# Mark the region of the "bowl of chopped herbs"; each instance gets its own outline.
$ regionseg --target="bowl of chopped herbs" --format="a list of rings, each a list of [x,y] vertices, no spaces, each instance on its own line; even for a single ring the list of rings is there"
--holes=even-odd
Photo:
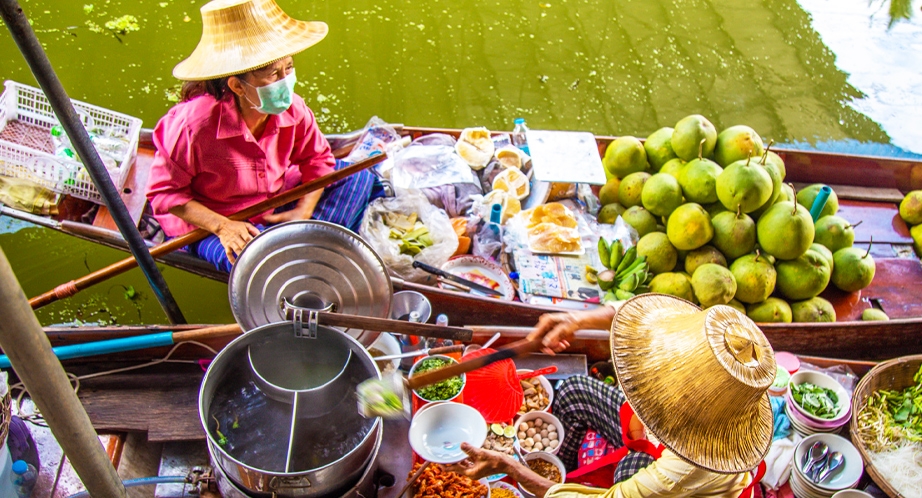
[[[466,376],[462,374],[431,385],[414,390],[414,394],[421,399],[428,402],[443,401],[449,401],[455,399],[462,391],[466,382]],[[432,355],[417,361],[412,367],[409,372],[410,377],[441,368],[457,362],[455,359],[444,355]]]
[[[843,425],[847,420],[850,414],[851,397],[848,393],[835,379],[821,372],[809,371],[800,371],[791,376],[789,387],[789,396],[797,413],[805,416],[812,424],[822,427],[831,427]]]

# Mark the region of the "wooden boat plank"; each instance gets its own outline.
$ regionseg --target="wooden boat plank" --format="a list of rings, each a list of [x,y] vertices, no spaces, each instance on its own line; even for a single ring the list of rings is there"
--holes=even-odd
[[[154,157],[154,149],[139,147],[136,157],[129,168],[128,176],[120,193],[120,197],[125,204],[132,219],[136,225],[139,223],[147,201],[146,195],[149,177],[150,167]],[[107,228],[111,230],[118,230],[106,206],[101,206],[94,220],[93,225],[98,227]]]
[[[886,202],[898,204],[902,201],[904,195],[900,190],[893,188],[877,188],[848,185],[832,184],[827,182],[826,184],[834,190],[839,200],[843,199],[876,202]],[[795,190],[799,191],[810,184],[799,183],[794,183]]]
[[[840,208],[837,215],[853,224],[862,223],[854,227],[856,245],[866,244],[873,237],[874,243],[912,244],[912,239],[909,232],[909,228],[899,214],[898,205],[894,203],[845,200],[840,203]]]
[[[198,416],[198,393],[203,373],[197,365],[164,365],[163,368],[143,372],[115,374],[82,381],[78,396],[83,404],[95,428],[100,432],[146,432],[150,442],[203,440],[205,435]]]
[[[814,183],[826,183],[831,177],[844,184],[868,187],[896,189],[907,191],[922,188],[922,162],[878,157],[816,153],[801,151],[776,150],[784,161],[788,173],[786,181],[809,184]]]

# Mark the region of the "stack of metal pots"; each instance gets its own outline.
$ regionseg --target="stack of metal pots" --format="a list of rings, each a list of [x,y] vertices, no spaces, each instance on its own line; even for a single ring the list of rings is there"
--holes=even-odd
[[[340,330],[302,321],[314,310],[331,310],[358,315],[387,317],[391,302],[391,285],[383,264],[371,248],[352,232],[327,223],[307,221],[281,224],[254,238],[240,256],[231,274],[229,289],[232,310],[244,330],[253,329],[236,339],[216,356],[205,375],[199,397],[199,409],[218,486],[224,497],[351,497],[375,495],[374,475],[383,432],[381,418],[365,419],[358,414],[355,393],[357,384],[369,378],[380,378],[379,369],[365,348],[378,334],[360,330]]]

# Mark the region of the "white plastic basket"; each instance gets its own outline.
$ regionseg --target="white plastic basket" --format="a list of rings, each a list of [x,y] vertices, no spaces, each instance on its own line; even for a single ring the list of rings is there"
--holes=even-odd
[[[55,156],[50,134],[51,128],[58,123],[50,104],[41,90],[8,80],[4,82],[4,91],[0,97],[0,175],[16,178],[27,179],[57,193],[68,195],[102,204],[102,199],[80,161]],[[110,177],[119,190],[123,187],[129,168],[136,156],[142,120],[83,102],[71,100],[85,126],[117,130],[128,139],[128,152],[117,167],[109,170]]]

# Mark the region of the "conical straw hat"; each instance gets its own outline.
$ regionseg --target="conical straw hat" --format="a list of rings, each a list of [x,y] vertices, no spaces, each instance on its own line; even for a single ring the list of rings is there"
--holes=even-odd
[[[328,26],[322,22],[308,22],[292,19],[272,0],[214,0],[202,6],[203,33],[199,44],[188,58],[176,65],[172,73],[178,80],[199,81],[229,76],[266,66],[274,62],[298,53],[321,41],[328,33]]]
[[[612,324],[611,337],[613,361],[622,389],[638,417],[660,442],[682,458],[699,467],[718,473],[738,473],[754,469],[768,452],[772,438],[773,420],[767,389],[772,384],[776,370],[772,348],[759,328],[748,317],[729,306],[714,306],[704,311],[688,301],[662,294],[645,294],[629,300],[619,309]]]

